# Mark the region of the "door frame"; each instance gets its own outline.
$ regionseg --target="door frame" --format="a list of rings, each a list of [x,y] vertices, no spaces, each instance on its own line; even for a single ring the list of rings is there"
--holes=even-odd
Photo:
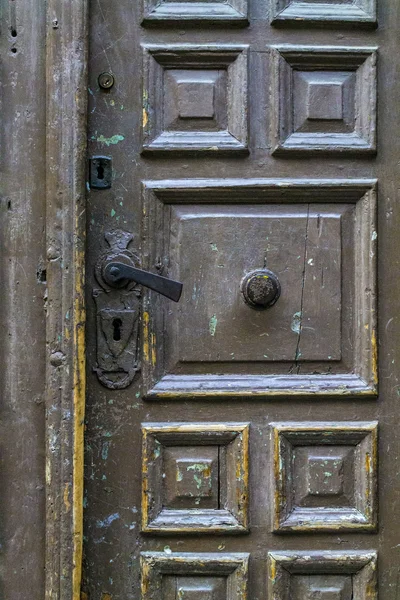
[[[80,600],[82,568],[85,377],[85,212],[87,117],[87,89],[89,26],[89,0],[48,0],[46,18],[46,95],[46,241],[48,290],[46,336],[46,600]]]

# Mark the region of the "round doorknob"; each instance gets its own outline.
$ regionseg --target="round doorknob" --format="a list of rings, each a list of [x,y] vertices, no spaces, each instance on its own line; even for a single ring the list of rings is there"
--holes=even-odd
[[[268,308],[274,305],[280,297],[281,289],[279,281],[276,275],[268,269],[260,269],[248,273],[243,279],[241,285],[241,289],[245,302],[251,307],[259,310]]]

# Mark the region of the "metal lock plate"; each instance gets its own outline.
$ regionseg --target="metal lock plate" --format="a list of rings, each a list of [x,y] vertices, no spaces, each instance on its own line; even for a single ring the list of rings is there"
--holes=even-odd
[[[90,172],[90,187],[93,189],[107,189],[111,188],[112,182],[112,160],[110,157],[102,156],[94,156],[89,160]]]
[[[97,364],[94,369],[100,382],[109,389],[123,389],[129,386],[140,368],[139,343],[139,330],[141,299],[141,286],[132,281],[122,288],[111,288],[103,278],[103,266],[106,261],[120,260],[133,266],[139,266],[139,259],[128,247],[134,236],[120,229],[106,233],[105,237],[110,247],[101,254],[95,270],[96,279],[101,287],[93,289],[93,297],[96,304],[97,350]]]

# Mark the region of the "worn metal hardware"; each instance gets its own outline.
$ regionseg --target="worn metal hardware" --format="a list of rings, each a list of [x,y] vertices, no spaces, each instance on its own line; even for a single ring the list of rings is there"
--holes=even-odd
[[[114,77],[111,73],[107,72],[104,72],[99,75],[98,80],[98,81],[100,88],[108,90],[108,89],[112,88],[115,82],[115,78]]]
[[[100,256],[95,269],[95,276],[102,289],[97,288],[93,289],[93,297],[96,304],[96,318],[97,340],[96,365],[93,369],[96,373],[100,382],[109,389],[123,389],[129,386],[140,369],[140,360],[139,329],[141,306],[141,289],[136,283],[132,282],[123,289],[116,289],[107,284],[103,276],[104,266],[108,263],[115,260],[128,262],[133,265],[139,265],[139,257],[128,248],[133,238],[131,233],[118,229],[106,233],[105,237],[109,247]]]
[[[178,303],[182,292],[183,284],[179,282],[142,270],[120,262],[111,262],[106,265],[103,274],[105,281],[111,286],[119,286],[123,283],[125,284],[130,281],[133,281],[147,287],[160,294]]]
[[[107,189],[111,188],[112,182],[112,161],[111,157],[103,156],[94,156],[89,160],[90,166],[90,187],[93,189]]]
[[[260,269],[248,273],[243,279],[241,283],[241,290],[246,304],[255,309],[261,310],[269,308],[275,304],[279,298],[281,293],[281,288],[280,283],[276,275],[271,271],[267,269]]]
[[[100,382],[109,389],[123,389],[129,386],[140,369],[140,343],[139,326],[141,315],[141,306],[142,286],[145,286],[177,302],[181,296],[182,284],[164,277],[141,270],[138,255],[128,247],[134,238],[131,233],[118,229],[106,233],[105,237],[110,247],[101,254],[95,267],[95,276],[102,289],[97,288],[93,289],[93,297],[96,304],[97,348],[96,366],[94,368]]]

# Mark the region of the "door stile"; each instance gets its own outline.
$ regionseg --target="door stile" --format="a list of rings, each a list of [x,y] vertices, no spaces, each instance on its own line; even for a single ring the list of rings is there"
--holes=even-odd
[[[46,600],[80,600],[82,552],[83,497],[83,447],[85,388],[85,316],[84,293],[85,232],[85,192],[87,75],[88,53],[88,0],[49,0],[47,4],[47,39],[46,62],[47,93],[46,156],[46,239],[48,291],[46,337],[47,354],[46,375]]]

